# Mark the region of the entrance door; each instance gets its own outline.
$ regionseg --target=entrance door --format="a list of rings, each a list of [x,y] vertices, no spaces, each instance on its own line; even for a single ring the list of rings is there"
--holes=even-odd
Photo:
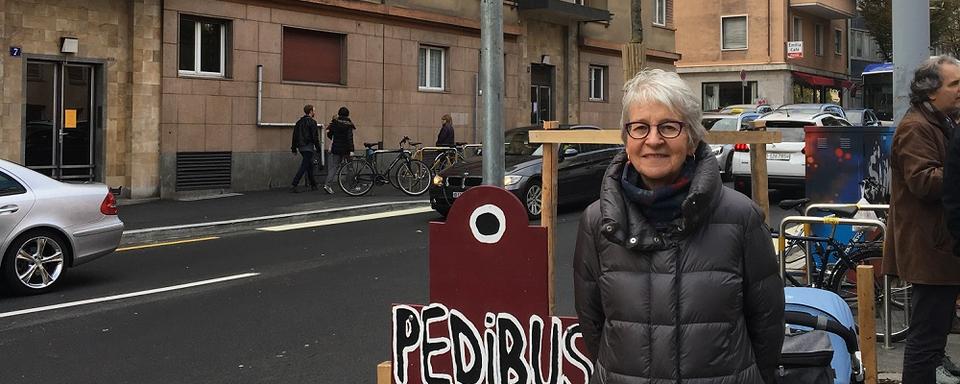
[[[554,119],[552,104],[553,68],[552,66],[541,64],[531,64],[531,90],[530,94],[531,108],[531,124],[537,124],[543,121]]]
[[[94,111],[95,106],[94,67],[90,65],[39,61],[27,61],[26,109],[24,151],[25,166],[59,180],[90,181],[95,179],[95,146],[98,123]]]

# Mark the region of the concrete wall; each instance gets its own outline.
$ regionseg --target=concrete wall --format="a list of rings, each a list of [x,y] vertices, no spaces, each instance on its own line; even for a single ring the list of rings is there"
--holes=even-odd
[[[23,115],[25,91],[23,81],[27,58],[32,57],[55,61],[74,60],[99,63],[105,78],[104,101],[106,115],[98,132],[104,144],[98,149],[101,160],[96,171],[99,179],[113,186],[123,185],[136,197],[155,195],[159,170],[157,157],[159,108],[159,77],[160,49],[158,28],[160,23],[160,0],[94,0],[81,2],[4,0],[0,5],[3,23],[0,27],[0,39],[5,47],[16,46],[23,48],[23,57],[12,57],[5,52],[0,58],[0,75],[3,91],[0,107],[0,157],[18,162],[22,160]],[[60,37],[76,37],[79,41],[79,53],[64,55],[59,52]]]

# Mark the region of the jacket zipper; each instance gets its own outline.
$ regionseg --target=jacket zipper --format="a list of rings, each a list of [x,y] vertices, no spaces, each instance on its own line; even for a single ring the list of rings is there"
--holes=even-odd
[[[670,245],[675,251],[675,273],[676,277],[675,284],[675,300],[676,304],[675,321],[675,330],[676,366],[677,378],[676,382],[680,384],[682,379],[681,374],[681,364],[680,360],[681,356],[681,332],[680,315],[681,311],[680,302],[680,290],[682,286],[681,275],[681,248],[674,243]]]

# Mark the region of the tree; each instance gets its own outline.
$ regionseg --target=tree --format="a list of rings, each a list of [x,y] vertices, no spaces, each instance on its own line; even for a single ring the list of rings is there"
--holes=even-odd
[[[883,57],[884,61],[892,61],[893,52],[892,45],[892,0],[857,0],[857,5],[868,29],[877,43],[879,54]]]
[[[930,46],[939,48],[945,53],[960,57],[960,0],[930,0]],[[857,5],[860,13],[878,46],[879,53],[885,61],[892,61],[893,57],[892,32],[892,0],[857,0]]]

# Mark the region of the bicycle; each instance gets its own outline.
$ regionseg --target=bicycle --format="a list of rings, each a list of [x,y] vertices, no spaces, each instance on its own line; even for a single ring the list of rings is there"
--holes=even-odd
[[[405,193],[412,196],[423,194],[429,186],[431,175],[429,168],[425,163],[411,158],[411,151],[403,146],[407,145],[414,146],[408,137],[404,137],[400,142],[400,149],[394,150],[383,150],[383,141],[375,143],[362,143],[367,148],[366,155],[353,157],[348,161],[340,165],[337,171],[338,184],[344,192],[351,196],[360,196],[369,192],[375,184],[393,184],[391,176],[396,180],[396,187]],[[382,170],[377,165],[379,156],[394,153],[399,154],[389,165]]]
[[[857,230],[848,242],[842,242],[836,239],[836,230],[838,223],[825,220],[825,224],[831,225],[831,233],[827,237],[785,233],[784,253],[784,263],[795,263],[801,259],[806,261],[806,246],[809,245],[812,256],[817,257],[815,265],[802,267],[811,269],[812,280],[803,285],[791,274],[784,275],[787,282],[795,286],[811,286],[831,291],[837,294],[847,302],[853,312],[857,312],[857,293],[856,266],[861,265],[873,265],[875,272],[875,302],[877,308],[881,308],[884,300],[883,277],[880,269],[883,257],[882,248],[882,239],[869,230]],[[909,324],[909,305],[911,284],[891,276],[890,302],[891,308],[891,342],[902,341],[906,336]],[[851,205],[845,207],[815,208],[840,218],[853,218],[859,210],[858,206]],[[802,212],[799,208],[808,203],[810,199],[782,200],[779,206],[784,209],[795,209]],[[885,335],[881,328],[875,332],[878,340],[883,342]],[[882,321],[878,321],[876,326],[882,327]],[[881,311],[876,312],[880,317]],[[792,261],[788,259],[792,254]]]
[[[464,147],[469,143],[457,142],[454,147],[418,147],[412,156],[414,159],[424,161],[424,152],[430,151],[433,152],[438,152],[429,163],[432,174],[438,174],[458,163],[466,161],[464,154]]]

